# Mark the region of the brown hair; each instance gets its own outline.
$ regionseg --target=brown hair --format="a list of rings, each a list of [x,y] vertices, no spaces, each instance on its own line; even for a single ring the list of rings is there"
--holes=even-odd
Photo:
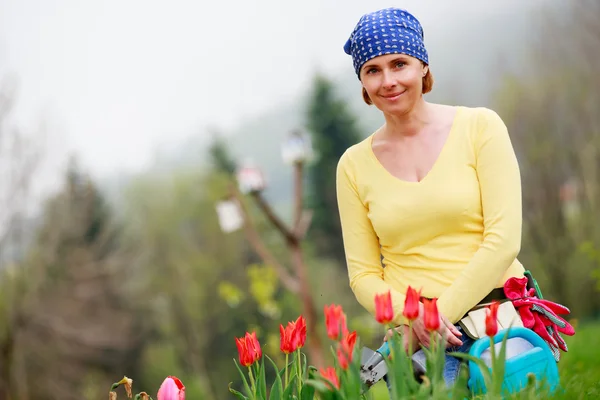
[[[422,82],[422,93],[425,94],[431,92],[431,91],[433,87],[434,79],[432,73],[431,73],[429,68],[428,67],[426,75],[423,77]],[[372,105],[372,101],[368,95],[367,91],[363,86],[362,89],[362,96],[365,103],[369,105]]]

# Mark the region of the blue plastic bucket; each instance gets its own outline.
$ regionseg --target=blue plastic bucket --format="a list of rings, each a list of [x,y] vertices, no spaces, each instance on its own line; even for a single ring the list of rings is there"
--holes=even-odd
[[[520,327],[499,331],[494,337],[496,353],[499,354],[498,345],[502,340],[508,330],[508,339],[517,338],[523,339],[531,344],[525,351],[511,357],[507,354],[503,387],[504,393],[515,393],[525,388],[527,384],[527,376],[531,373],[535,375],[538,383],[543,382],[547,385],[550,392],[554,392],[559,384],[559,377],[557,364],[549,347],[545,341],[531,329]],[[475,394],[481,394],[486,392],[485,384],[481,370],[477,364],[469,361],[469,389]],[[479,359],[490,347],[490,340],[488,336],[476,341],[471,348],[469,354]]]

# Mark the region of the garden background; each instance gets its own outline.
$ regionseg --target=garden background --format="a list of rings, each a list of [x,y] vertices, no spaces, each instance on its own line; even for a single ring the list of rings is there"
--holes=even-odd
[[[335,201],[335,163],[346,148],[370,134],[383,121],[377,111],[361,102],[360,85],[341,47],[362,13],[392,5],[382,1],[360,2],[309,1],[291,5],[265,0],[253,4],[195,5],[191,2],[93,2],[0,0],[0,399],[104,399],[110,384],[125,375],[134,379],[134,386],[154,394],[166,375],[176,375],[185,383],[188,399],[229,399],[228,383],[239,385],[234,338],[254,329],[265,351],[281,365],[279,326],[305,312],[309,299],[317,313],[316,331],[329,358],[322,311],[325,304],[341,304],[363,343],[376,348],[384,335],[379,325],[358,305],[349,289]],[[559,365],[565,386],[575,399],[600,397],[600,136],[600,2],[499,1],[409,2],[402,4],[423,22],[435,83],[428,101],[496,109],[507,125],[522,168],[524,227],[520,260],[535,275],[546,297],[569,307],[577,331]],[[282,160],[281,147],[293,131],[309,136],[315,156],[302,168],[301,193],[294,184],[297,170]],[[286,225],[307,228],[298,244],[306,272],[306,293],[294,286],[298,264],[294,248],[261,207],[261,203]],[[250,166],[260,168],[267,184],[259,197],[237,192],[235,171]],[[216,208],[237,197],[242,201],[253,225],[222,227]],[[372,391],[386,399],[385,387],[378,384]],[[296,212],[298,192],[307,213]]]

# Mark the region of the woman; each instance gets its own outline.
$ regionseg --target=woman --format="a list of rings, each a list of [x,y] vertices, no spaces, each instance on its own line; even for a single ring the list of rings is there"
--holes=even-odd
[[[398,330],[407,333],[406,320],[401,315],[407,286],[421,290],[421,297],[436,298],[442,322],[440,332],[454,351],[467,351],[472,343],[455,324],[470,310],[511,277],[523,277],[524,269],[516,257],[520,250],[522,221],[520,170],[506,127],[500,117],[491,109],[433,104],[424,100],[423,95],[432,89],[433,81],[420,22],[406,10],[390,8],[363,15],[343,49],[352,57],[355,71],[361,83],[364,101],[380,109],[386,122],[365,140],[349,148],[339,160],[337,172],[337,192],[350,284],[357,299],[369,312],[374,313],[374,294],[391,291]],[[420,345],[429,346],[429,337],[421,316],[412,326]],[[447,356],[445,379],[448,384],[453,383],[458,374],[459,360]]]

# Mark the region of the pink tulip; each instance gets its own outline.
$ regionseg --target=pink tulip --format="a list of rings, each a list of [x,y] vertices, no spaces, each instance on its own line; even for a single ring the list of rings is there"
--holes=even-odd
[[[185,387],[182,383],[177,377],[173,376],[168,376],[163,382],[158,391],[157,398],[159,400],[185,400]]]

